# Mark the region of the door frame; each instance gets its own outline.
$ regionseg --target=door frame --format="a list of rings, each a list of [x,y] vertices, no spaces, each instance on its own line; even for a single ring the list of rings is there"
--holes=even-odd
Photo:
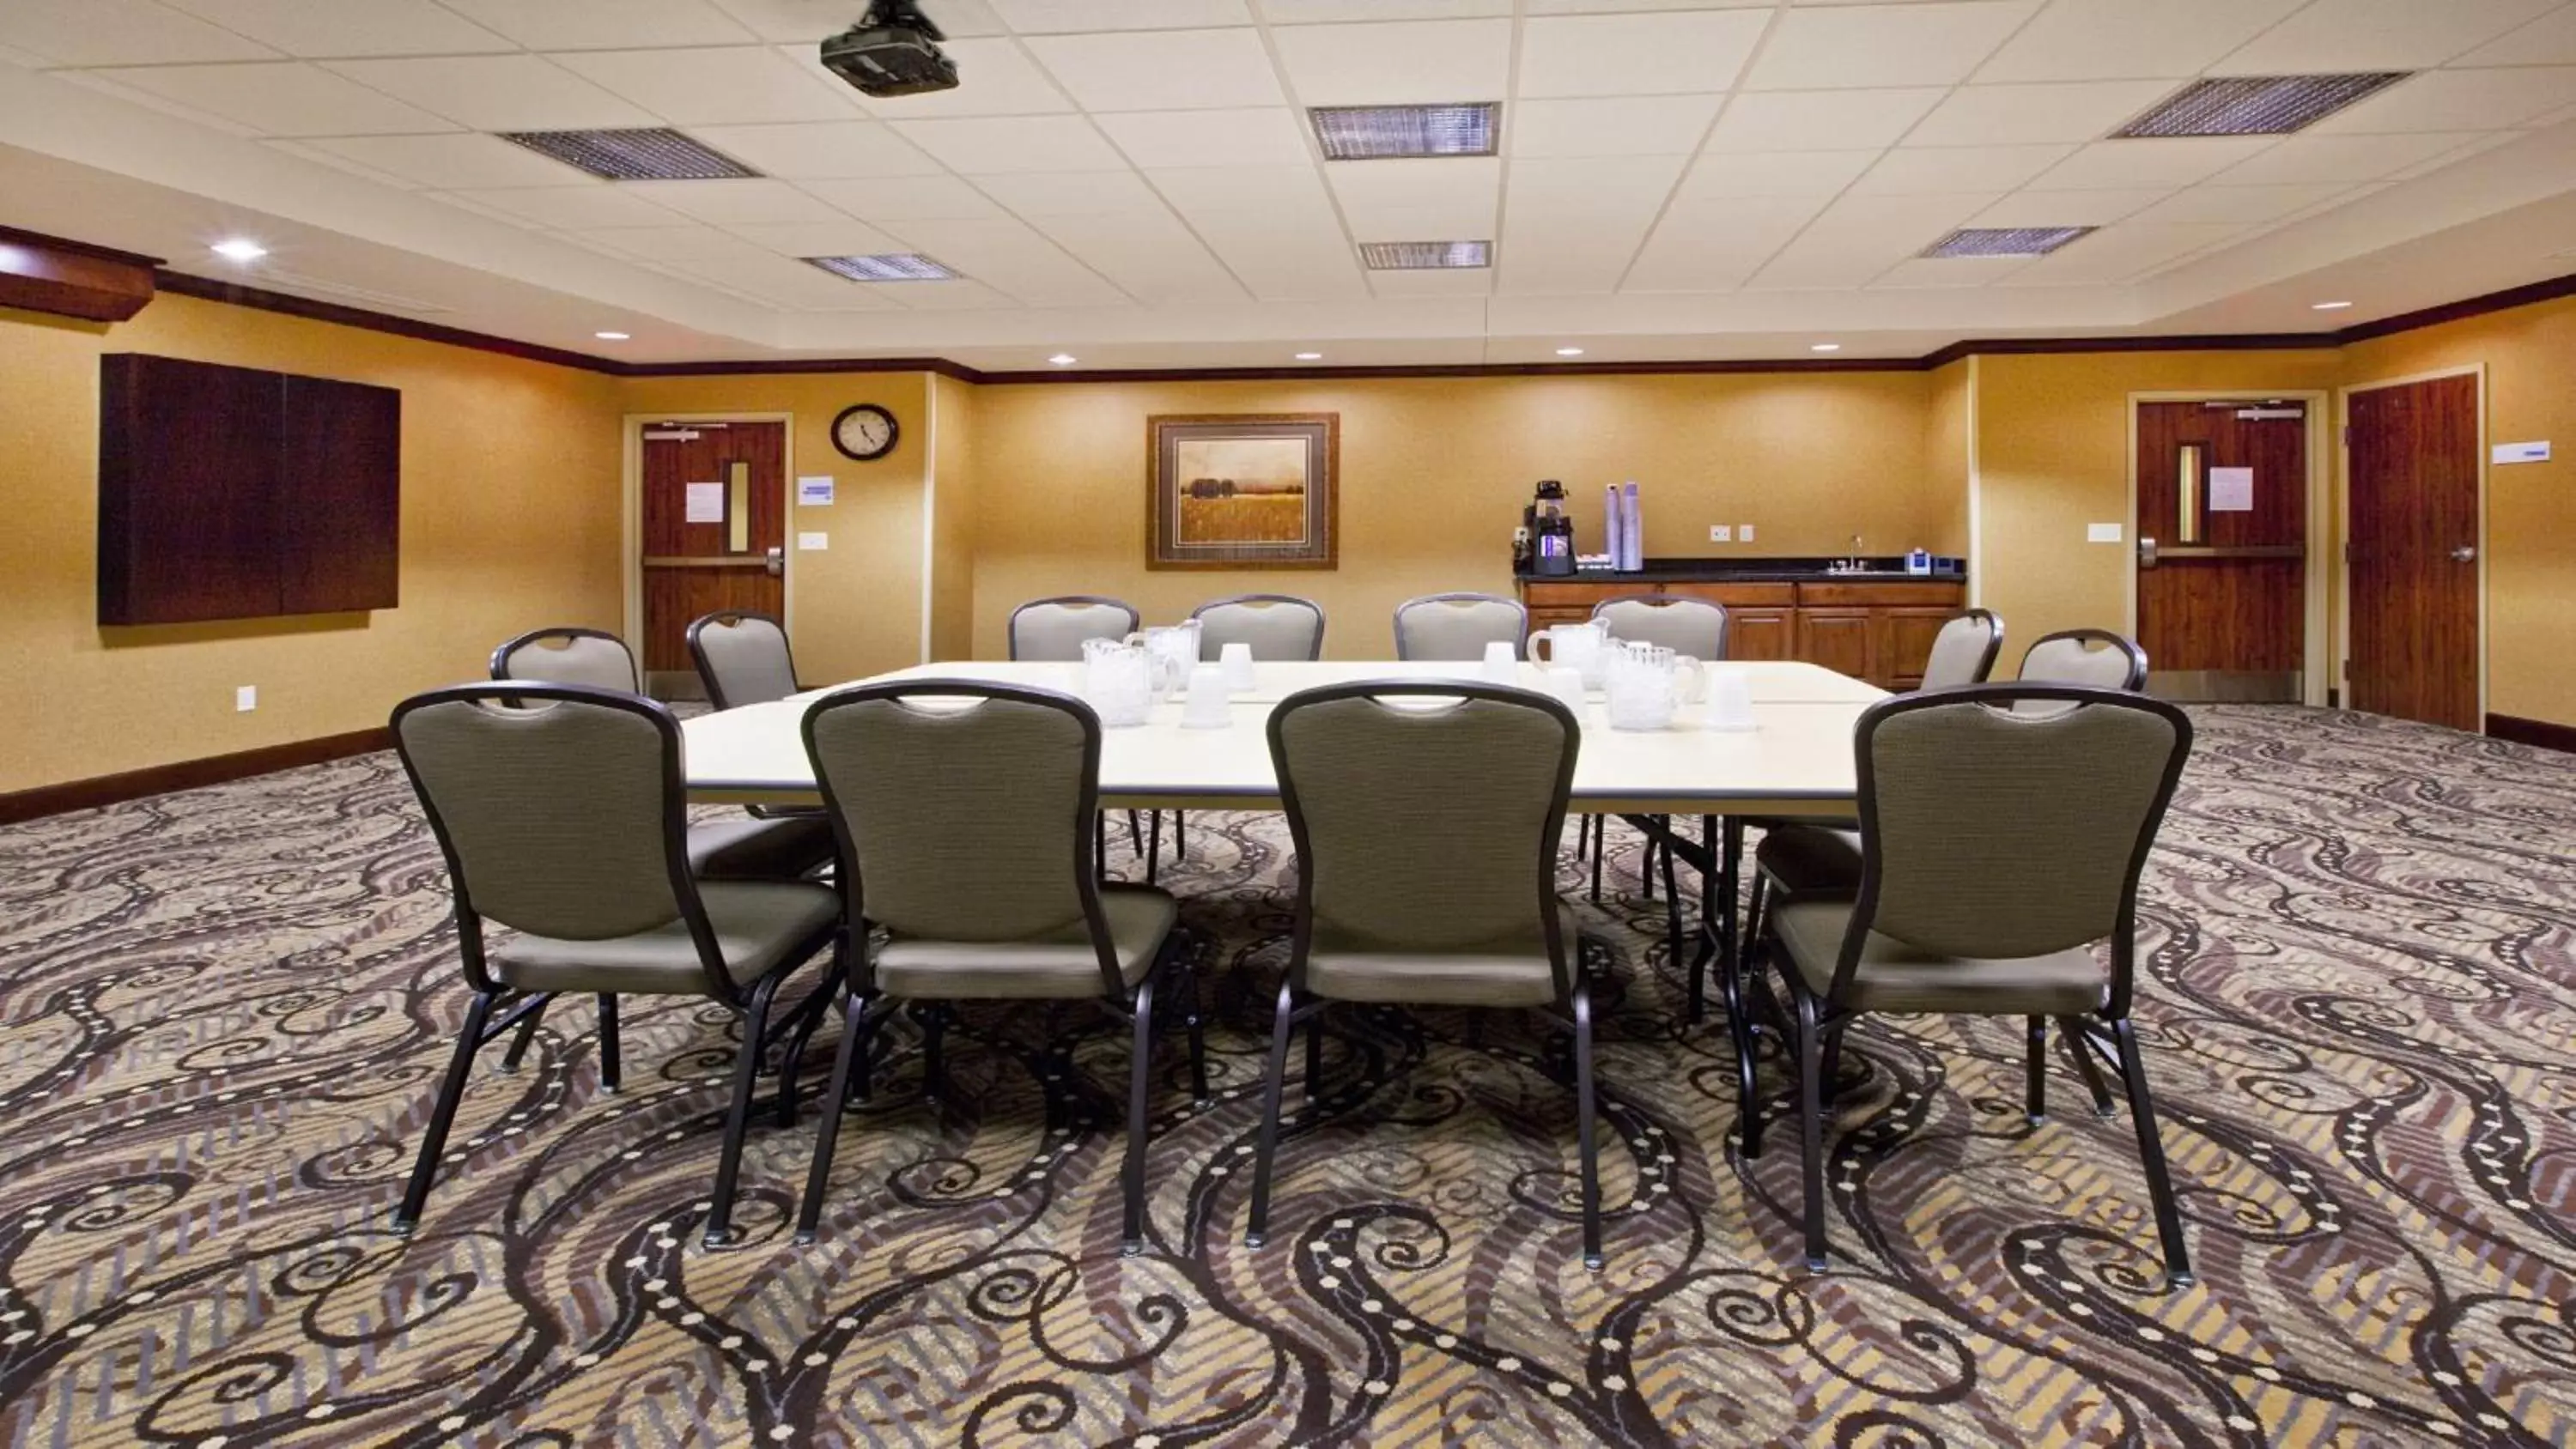
[[[2336,539],[2333,484],[2335,470],[2326,432],[2328,412],[2336,407],[2335,394],[2322,388],[2277,388],[2273,389],[2202,389],[2130,391],[2126,409],[2126,503],[2124,517],[2123,613],[2125,633],[2134,640],[2138,631],[2138,462],[2140,405],[2149,403],[2298,401],[2306,412],[2306,567],[2303,571],[2302,703],[2323,706],[2336,670],[2326,656],[2334,647],[2332,603],[2337,596],[2320,561]]]
[[[2350,528],[2349,405],[2353,393],[2463,376],[2476,378],[2476,482],[2477,546],[2476,607],[2476,732],[2484,734],[2488,717],[2489,579],[2488,496],[2492,457],[2489,436],[2489,389],[2486,363],[2482,361],[2339,386],[2336,390],[2336,471],[2332,489],[2339,544],[2335,583],[2335,648],[2338,685],[2347,677],[2350,660],[2350,616],[2349,561]]]
[[[642,434],[645,428],[667,423],[779,423],[782,427],[782,501],[786,535],[783,540],[781,623],[793,641],[795,597],[795,503],[796,499],[795,416],[792,412],[731,411],[702,413],[653,412],[624,414],[621,496],[621,581],[623,624],[621,632],[641,659],[644,618],[641,548]]]

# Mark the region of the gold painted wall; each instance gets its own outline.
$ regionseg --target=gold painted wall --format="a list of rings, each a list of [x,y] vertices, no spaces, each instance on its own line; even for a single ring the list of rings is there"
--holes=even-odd
[[[1969,494],[1975,359],[1967,359],[1945,365],[1930,373],[1924,422],[1925,483],[1946,509],[1936,535],[1942,542],[1925,546],[1936,553],[1965,556],[1971,525]]]
[[[2487,472],[2486,572],[2489,711],[2494,713],[2576,726],[2576,608],[2576,299],[2563,299],[2353,344],[2344,351],[2343,383],[2351,386],[2483,363],[2486,368],[2487,435],[2493,443],[2550,440],[2555,444],[2550,462],[2491,466]]]
[[[838,682],[909,665],[920,660],[923,580],[922,506],[929,459],[928,376],[917,372],[804,375],[700,375],[628,379],[622,385],[623,412],[631,415],[791,413],[789,487],[796,476],[834,476],[837,500],[831,507],[792,507],[788,521],[790,630],[798,671],[806,681]],[[842,455],[831,442],[830,425],[841,409],[858,402],[878,402],[896,415],[899,431],[897,447],[883,459],[861,464]],[[798,532],[826,532],[829,548],[813,553],[795,549]]]
[[[1248,590],[1309,594],[1326,608],[1329,656],[1386,656],[1392,608],[1414,594],[1459,588],[1510,592],[1509,535],[1538,478],[1567,482],[1583,551],[1599,550],[1602,488],[1632,478],[1642,484],[1650,555],[1840,554],[1858,531],[1872,552],[1964,551],[1961,509],[1925,461],[1930,382],[1926,373],[1851,373],[992,385],[974,390],[974,652],[999,657],[1009,608],[1028,598],[1065,593],[1105,593],[1134,602],[1150,621],[1174,620],[1205,599]],[[1336,571],[1148,571],[1145,567],[1147,417],[1158,413],[1338,412],[1341,421],[1340,566]],[[1709,524],[1756,524],[1756,543],[1710,544]]]
[[[975,411],[978,387],[934,374],[929,385],[935,432],[933,463],[932,659],[950,660],[974,658],[974,546],[976,525],[974,494],[976,466]]]
[[[597,374],[164,294],[132,321],[106,328],[0,310],[0,460],[5,460],[9,521],[0,531],[0,673],[13,683],[0,699],[0,792],[380,727],[396,701],[419,689],[482,677],[490,650],[505,637],[540,624],[618,625],[619,470],[616,383]],[[400,608],[288,619],[102,630],[94,621],[100,354],[130,351],[360,381],[403,391]],[[236,713],[234,689],[257,686],[258,709]]]

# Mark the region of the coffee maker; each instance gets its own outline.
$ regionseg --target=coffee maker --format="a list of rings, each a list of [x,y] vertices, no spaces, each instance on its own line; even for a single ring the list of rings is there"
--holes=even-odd
[[[1533,576],[1570,576],[1576,570],[1573,522],[1564,512],[1565,491],[1560,480],[1543,480],[1537,484],[1533,501],[1524,508],[1524,522],[1515,542],[1515,555],[1527,554],[1514,560]]]

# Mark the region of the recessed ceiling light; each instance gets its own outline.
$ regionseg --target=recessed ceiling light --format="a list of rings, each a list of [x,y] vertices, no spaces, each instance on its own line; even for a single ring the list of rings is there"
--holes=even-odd
[[[1301,352],[1294,355],[1297,361],[1317,361],[1322,360],[1324,354],[1317,352]]]
[[[1495,155],[1497,150],[1496,103],[1455,103],[1422,105],[1313,107],[1308,115],[1327,161],[1421,157]]]
[[[1564,357],[1575,357],[1584,355],[1585,348],[1568,346],[1555,349],[1557,356]]]
[[[244,238],[234,238],[215,243],[211,249],[217,254],[229,260],[239,263],[248,263],[267,256],[267,249],[254,241]]]
[[[2340,310],[2349,308],[2354,304],[2347,300],[2331,300],[2311,304],[2313,310],[2325,311]]]
[[[631,334],[623,331],[599,331],[594,334],[595,338],[605,341],[621,341],[630,340]]]
[[[1965,228],[1952,231],[1918,254],[1926,258],[1993,257],[2039,256],[2048,254],[2096,229],[2088,226],[2061,227]]]
[[[901,282],[957,279],[961,275],[938,260],[916,253],[886,253],[880,254],[816,257],[803,258],[810,264],[849,280],[863,282]]]
[[[1836,342],[1820,342],[1811,345],[1809,350],[1820,353],[1827,353],[1839,351],[1842,345]]]
[[[1485,240],[1371,242],[1362,244],[1359,249],[1364,266],[1372,270],[1463,269],[1483,268],[1491,264],[1492,243]]]
[[[1068,366],[1076,363],[1079,359],[1071,354],[1063,353],[1058,353],[1046,359],[1052,364],[1058,366]]]
[[[2290,134],[2408,77],[2407,71],[2341,74],[2210,77],[2189,84],[2112,134],[2119,138]]]
[[[761,173],[675,130],[664,128],[629,128],[623,129],[500,133],[502,138],[594,175],[609,180],[689,180],[750,178]]]

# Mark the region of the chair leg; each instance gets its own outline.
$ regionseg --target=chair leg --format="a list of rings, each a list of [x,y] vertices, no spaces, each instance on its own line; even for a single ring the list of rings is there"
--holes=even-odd
[[[1149,810],[1146,814],[1147,834],[1142,853],[1145,863],[1145,882],[1152,885],[1157,881],[1160,856],[1160,840],[1162,812]]]
[[[1824,1110],[1822,1029],[1814,999],[1799,992],[1795,1005],[1798,1022],[1796,1030],[1800,1075],[1800,1123],[1802,1144],[1803,1220],[1806,1265],[1812,1273],[1826,1270],[1828,1258],[1824,1196],[1823,1126]]]
[[[1134,997],[1127,1144],[1122,1173],[1123,1222],[1122,1253],[1128,1257],[1142,1253],[1144,1245],[1145,1166],[1151,1087],[1153,988],[1138,991]]]
[[[1657,851],[1657,838],[1649,832],[1645,837],[1639,866],[1639,887],[1642,898],[1649,903],[1655,899],[1655,883],[1654,876]]]
[[[1592,844],[1589,898],[1595,905],[1603,900],[1603,858],[1606,853],[1606,816],[1594,814],[1586,818],[1592,833]]]
[[[1757,1039],[1743,977],[1754,958],[1722,953],[1718,963],[1721,993],[1728,1015],[1728,1030],[1737,1058],[1736,1068],[1739,1093],[1739,1135],[1741,1155],[1748,1161],[1759,1157],[1762,1147],[1762,1120],[1757,1075]]]
[[[804,1052],[832,999],[840,995],[844,956],[836,944],[826,979],[798,1008],[790,1030],[782,1043],[778,1071],[776,1125],[783,1129],[793,1126],[797,1101],[797,1088]]]
[[[503,1071],[514,1071],[519,1068],[526,1053],[535,1036],[547,1008],[551,1004],[550,1000],[540,1000],[522,1017],[503,1058],[502,1067]]]
[[[936,1108],[942,1095],[945,1084],[944,1061],[944,1038],[947,1021],[946,1009],[934,1003],[917,1009],[924,1034],[922,1097],[924,1104]]]
[[[1592,1012],[1587,986],[1577,984],[1571,996],[1578,1120],[1578,1142],[1583,1228],[1583,1260],[1588,1270],[1601,1271],[1607,1263],[1602,1249],[1599,1175],[1596,1130],[1596,1097],[1593,1058]]]
[[[731,1213],[739,1175],[740,1163],[762,1051],[761,1042],[782,973],[773,973],[754,988],[743,1013],[743,1040],[735,1065],[711,1209],[702,1240],[706,1247],[720,1247],[732,1239]]]
[[[1283,981],[1279,989],[1264,1088],[1264,1110],[1257,1142],[1254,1183],[1245,1245],[1254,1249],[1264,1245],[1274,1158],[1279,1133],[1290,1040],[1295,1020],[1295,1006],[1290,985]]]
[[[799,1243],[811,1243],[817,1234],[824,1195],[827,1186],[844,1101],[852,1089],[854,1074],[864,1073],[863,1061],[867,1045],[867,1017],[872,998],[851,996],[846,1003],[845,1020],[835,1060],[830,1090],[826,1093],[819,1133],[798,1215],[796,1237]]]
[[[2026,1119],[2030,1125],[2037,1126],[2046,1121],[2046,1063],[2047,1021],[2044,1016],[2034,1014],[2026,1017],[2025,1109]]]
[[[597,998],[600,1041],[600,1068],[603,1090],[617,1092],[623,1083],[616,998],[613,993],[599,993]]]
[[[1143,850],[1143,839],[1139,832],[1139,812],[1130,808],[1126,813],[1127,823],[1131,844],[1131,851],[1141,854]]]
[[[1211,1103],[1205,1057],[1204,1018],[1194,958],[1184,957],[1177,980],[1182,995],[1181,1008],[1187,1034],[1190,1062],[1193,1108],[1205,1110]]]
[[[1672,850],[1659,844],[1657,848],[1667,909],[1668,952],[1671,960],[1677,965],[1683,964],[1684,941],[1679,893],[1677,889]],[[1657,817],[1668,822],[1670,817]]]
[[[1108,814],[1104,811],[1095,816],[1095,873],[1098,878],[1105,880],[1109,878],[1107,861],[1108,849]]]
[[[2107,1118],[2115,1114],[2116,1106],[2096,1061],[2090,1034],[2079,1019],[2072,1017],[2059,1017],[2060,1041],[2073,1060],[2079,1075],[2085,1082],[2091,1095],[2097,1116]]]
[[[2131,1022],[2125,1016],[2111,1022],[2158,1227],[2170,1285],[2181,1288],[2194,1282],[2182,1226],[2156,1122],[2142,1059]]]
[[[415,1165],[393,1223],[398,1232],[409,1233],[419,1220],[458,1107],[470,1077],[471,1064],[483,1040],[486,1027],[497,992],[477,992],[470,1001],[451,1062],[424,1133]]]
[[[1174,858],[1176,865],[1186,858],[1185,832],[1185,812],[1176,809],[1172,812]]]

